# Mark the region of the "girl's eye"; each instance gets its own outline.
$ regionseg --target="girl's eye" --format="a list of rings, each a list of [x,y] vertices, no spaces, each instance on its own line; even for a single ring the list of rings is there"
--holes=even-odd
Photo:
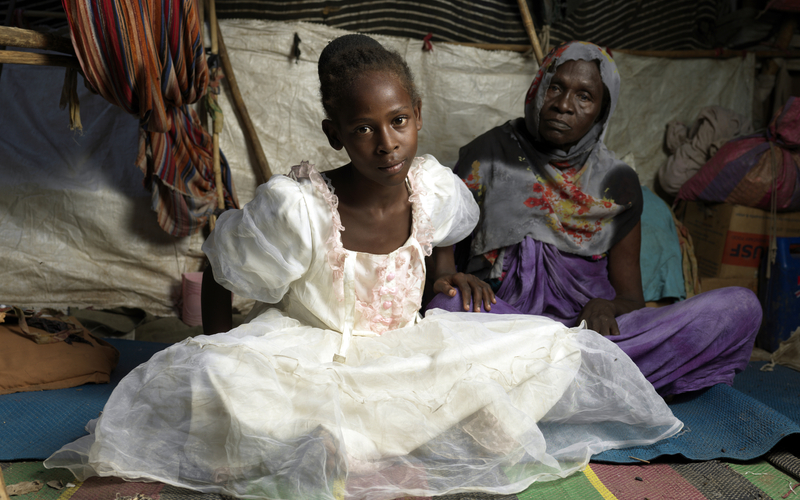
[[[368,134],[371,130],[371,128],[367,126],[363,126],[356,129],[356,133],[361,135]]]
[[[394,123],[395,121],[395,125],[399,126],[403,125],[408,122],[408,117],[404,116],[399,117],[395,118]]]

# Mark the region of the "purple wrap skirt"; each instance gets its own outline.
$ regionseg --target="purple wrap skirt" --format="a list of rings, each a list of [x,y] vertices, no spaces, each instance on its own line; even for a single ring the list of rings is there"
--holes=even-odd
[[[740,287],[728,287],[702,293],[684,301],[658,308],[644,308],[616,317],[621,335],[607,337],[628,354],[659,393],[664,396],[702,389],[719,383],[732,384],[734,374],[744,369],[747,365],[761,321],[762,309],[756,296],[751,290]],[[592,298],[614,299],[615,291],[608,280],[607,259],[591,261],[579,256],[563,253],[549,244],[526,238],[523,242],[506,248],[504,262],[504,279],[497,293],[497,304],[492,306],[491,314],[530,314],[546,316],[573,327],[584,305]],[[453,298],[438,293],[425,309],[463,310],[460,294]]]

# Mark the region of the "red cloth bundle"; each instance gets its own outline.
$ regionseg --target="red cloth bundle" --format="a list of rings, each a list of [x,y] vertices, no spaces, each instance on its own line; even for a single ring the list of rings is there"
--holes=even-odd
[[[776,196],[777,211],[800,211],[800,150],[800,101],[792,96],[773,119],[765,132],[736,139],[727,143],[692,177],[682,186],[678,194],[677,199],[730,203],[770,210],[773,196]]]

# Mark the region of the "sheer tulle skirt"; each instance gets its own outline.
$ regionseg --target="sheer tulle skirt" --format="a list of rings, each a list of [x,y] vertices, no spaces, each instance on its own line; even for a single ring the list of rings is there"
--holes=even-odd
[[[331,361],[341,343],[339,332],[309,327],[273,309],[229,333],[193,338],[162,351],[129,374],[114,391],[99,419],[90,423],[90,434],[62,448],[45,462],[46,467],[67,467],[80,479],[95,475],[160,481],[201,491],[251,498],[290,499],[332,498],[373,499],[439,495],[469,490],[508,495],[522,490],[535,481],[557,479],[585,467],[591,455],[607,449],[652,443],[677,433],[682,425],[627,356],[617,346],[592,331],[567,327],[546,318],[524,315],[490,315],[432,311],[416,325],[373,337],[354,337],[344,364]]]

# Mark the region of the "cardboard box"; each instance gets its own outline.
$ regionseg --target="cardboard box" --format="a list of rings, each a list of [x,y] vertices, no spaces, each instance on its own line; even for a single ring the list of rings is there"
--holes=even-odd
[[[772,224],[770,212],[759,209],[726,203],[707,204],[702,201],[681,202],[676,211],[677,216],[687,228],[692,238],[700,277],[713,278],[737,278],[756,279],[762,257],[767,254],[770,230]],[[800,212],[777,213],[776,224],[776,237],[800,237]]]
[[[700,277],[700,288],[702,292],[732,286],[738,286],[750,289],[755,293],[758,293],[758,281],[756,277],[726,278],[716,278]]]

